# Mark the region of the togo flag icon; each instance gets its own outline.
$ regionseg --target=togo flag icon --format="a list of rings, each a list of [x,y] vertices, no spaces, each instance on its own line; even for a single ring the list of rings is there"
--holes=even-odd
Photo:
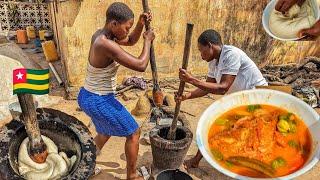
[[[33,69],[29,69],[19,68],[21,69],[17,69],[13,70],[13,94],[35,94],[39,95],[48,94],[49,92],[49,69],[37,70]]]

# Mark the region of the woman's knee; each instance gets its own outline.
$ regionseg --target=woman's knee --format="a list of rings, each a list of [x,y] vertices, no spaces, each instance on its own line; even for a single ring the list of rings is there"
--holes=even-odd
[[[127,137],[127,139],[138,140],[139,140],[140,136],[140,131],[141,133],[140,128],[138,128],[134,133]]]
[[[106,141],[111,137],[109,136],[98,133],[96,137],[100,140],[102,141]]]

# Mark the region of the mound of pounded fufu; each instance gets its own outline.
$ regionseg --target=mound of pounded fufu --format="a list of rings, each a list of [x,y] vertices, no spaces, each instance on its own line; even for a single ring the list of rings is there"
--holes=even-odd
[[[49,180],[58,179],[63,176],[67,174],[72,168],[77,158],[75,155],[70,158],[63,152],[58,153],[58,149],[54,142],[46,136],[42,136],[43,141],[47,145],[48,155],[45,163],[40,164],[35,162],[30,158],[28,153],[27,148],[29,142],[28,138],[24,139],[20,146],[18,155],[19,173],[28,180]]]
[[[290,39],[297,38],[298,36],[299,31],[303,29],[312,27],[315,23],[316,21],[315,14],[312,7],[312,2],[311,4],[310,0],[306,0],[302,5],[300,8],[300,6],[296,4],[293,6],[284,14],[274,9],[272,10],[269,21],[269,26],[272,33],[276,36],[280,38],[286,39]]]

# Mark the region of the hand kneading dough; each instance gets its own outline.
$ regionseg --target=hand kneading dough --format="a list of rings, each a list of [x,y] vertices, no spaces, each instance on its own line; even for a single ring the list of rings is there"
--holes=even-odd
[[[298,36],[299,31],[303,29],[312,27],[315,23],[316,21],[313,9],[310,0],[306,0],[300,8],[297,4],[296,4],[290,8],[288,12],[286,12],[284,16],[281,12],[280,12],[273,9],[270,16],[269,22],[269,26],[272,33],[276,36],[280,38],[287,39],[297,38]]]
[[[39,164],[35,162],[30,158],[28,154],[27,147],[29,140],[28,138],[24,139],[20,146],[18,156],[19,169],[19,173],[28,180],[45,180],[58,179],[63,176],[67,174],[71,169],[76,160],[77,159],[75,155],[69,159],[63,151],[58,154],[58,149],[54,142],[46,136],[42,136],[44,143],[47,145],[48,155],[45,163]]]

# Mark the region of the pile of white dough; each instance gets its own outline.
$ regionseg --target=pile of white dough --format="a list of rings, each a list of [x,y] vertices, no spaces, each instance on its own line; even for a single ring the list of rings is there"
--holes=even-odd
[[[290,8],[288,12],[284,14],[274,9],[271,13],[269,21],[269,26],[272,33],[276,36],[280,38],[287,39],[297,38],[298,36],[299,31],[303,29],[312,27],[316,22],[315,14],[313,9],[310,0],[305,0],[305,1],[300,8],[300,6],[296,4]]]
[[[28,138],[24,139],[20,146],[18,155],[19,173],[28,180],[51,180],[58,179],[63,176],[67,174],[72,168],[77,158],[75,155],[70,158],[63,152],[58,153],[58,149],[54,142],[46,136],[42,136],[43,141],[47,145],[48,155],[45,163],[40,164],[33,161],[29,156],[27,149],[27,147],[29,140]]]

